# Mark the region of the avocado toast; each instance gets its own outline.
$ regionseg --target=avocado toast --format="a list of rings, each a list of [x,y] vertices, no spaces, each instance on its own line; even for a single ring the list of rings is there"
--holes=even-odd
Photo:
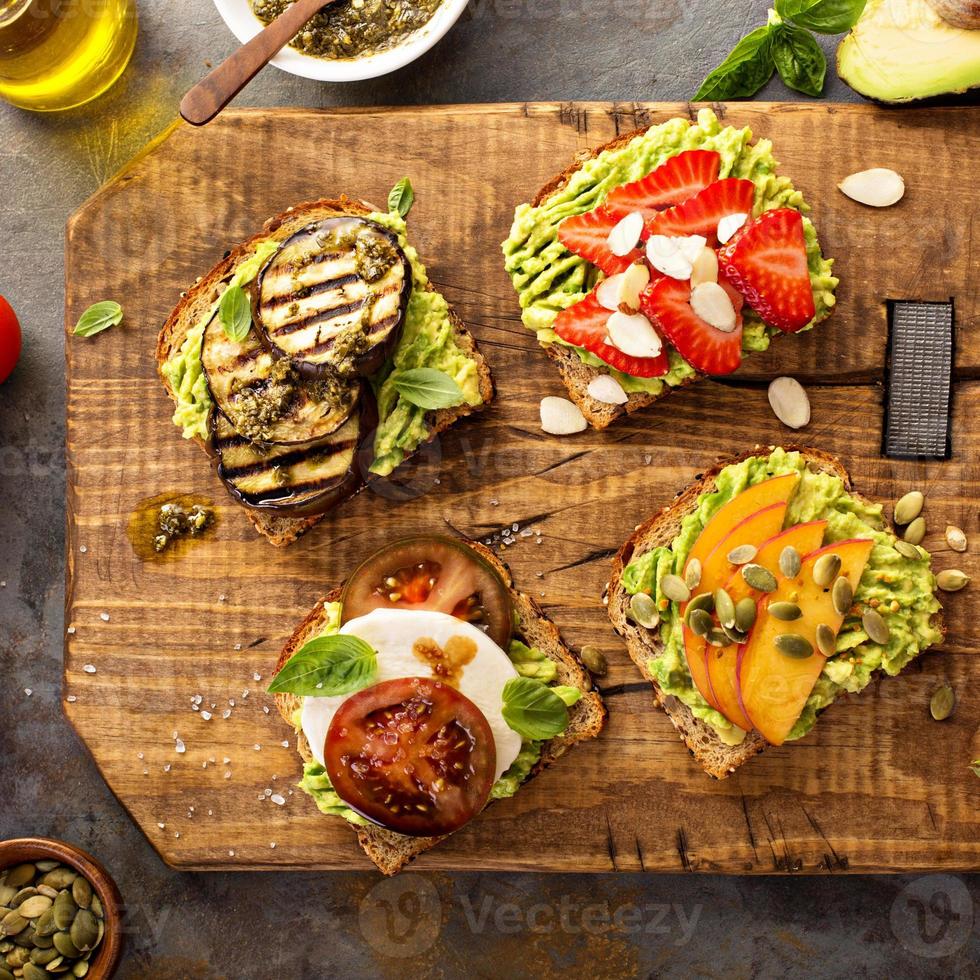
[[[524,325],[531,329],[556,365],[569,395],[592,425],[602,429],[620,416],[648,406],[674,389],[707,375],[731,373],[748,352],[766,350],[774,336],[812,328],[832,312],[837,281],[823,255],[802,194],[780,174],[768,139],[753,143],[751,130],[721,127],[713,111],[700,109],[696,123],[679,117],[620,137],[586,154],[544,186],[529,203],[517,206],[511,232],[503,247],[505,267],[518,294]],[[588,387],[601,374],[609,374],[623,389],[622,404],[596,399]]]
[[[653,684],[655,697],[696,759],[710,775],[722,779],[767,746],[804,737],[824,709],[844,694],[863,691],[876,673],[895,675],[926,649],[942,642],[945,626],[927,551],[898,540],[882,517],[882,507],[853,491],[847,472],[836,458],[815,450],[772,447],[721,462],[679,494],[674,501],[637,528],[615,557],[607,596],[609,617],[642,674]],[[732,618],[721,611],[722,599]]]
[[[485,546],[464,540],[425,535],[394,542],[367,559],[346,582],[319,601],[283,647],[272,686],[281,716],[297,733],[297,746],[305,764],[301,786],[323,813],[348,820],[365,852],[383,873],[391,875],[445,837],[446,833],[425,834],[425,824],[407,826],[390,813],[350,786],[349,774],[358,768],[349,756],[342,757],[333,780],[343,779],[343,787],[331,784],[329,750],[336,732],[315,716],[326,704],[336,713],[387,685],[376,682],[429,673],[420,661],[432,654],[437,628],[474,635],[481,649],[461,658],[458,673],[444,659],[463,639],[451,635],[430,665],[433,676],[477,699],[487,717],[496,717],[494,739],[504,730],[511,752],[503,757],[498,742],[496,779],[487,781],[483,797],[476,798],[467,814],[451,826],[455,830],[491,802],[514,795],[524,782],[551,764],[576,742],[599,735],[606,713],[585,669],[532,598],[514,589],[509,569]],[[299,696],[285,678],[292,667],[324,640],[346,631],[369,639],[376,652],[377,668],[359,692],[330,699],[321,688],[306,688],[308,696]],[[486,661],[501,675],[512,683],[528,689],[540,708],[546,700],[565,717],[549,731],[516,733],[506,705],[500,718],[500,694]],[[440,796],[431,786],[417,786],[410,810],[429,808],[431,798],[438,812]],[[385,617],[394,617],[394,627],[386,630]],[[373,587],[376,580],[384,584],[380,592]],[[455,609],[452,617],[438,610]],[[398,582],[399,593],[388,592]]]
[[[267,221],[261,232],[236,247],[183,295],[160,333],[156,353],[158,372],[176,407],[173,419],[185,438],[195,439],[214,459],[219,475],[257,530],[275,545],[288,545],[373,478],[388,476],[404,459],[462,417],[482,408],[494,397],[490,371],[474,339],[444,298],[432,288],[423,265],[407,240],[404,219],[396,212],[384,213],[363,202],[343,197],[301,204]],[[406,377],[438,382],[437,399],[427,399],[399,386]]]

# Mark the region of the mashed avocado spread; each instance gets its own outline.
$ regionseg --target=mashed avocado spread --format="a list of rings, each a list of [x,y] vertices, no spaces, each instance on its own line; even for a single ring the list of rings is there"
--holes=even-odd
[[[519,675],[534,678],[551,686],[553,691],[571,708],[581,697],[583,693],[578,688],[554,683],[557,678],[557,666],[541,650],[528,646],[517,639],[513,639],[507,652]],[[355,825],[371,825],[368,821],[347,806],[333,788],[324,767],[314,760],[304,764],[304,773],[298,787],[312,797],[321,812],[340,816]],[[525,740],[515,760],[492,786],[490,799],[506,798],[514,795],[540,759],[543,742]],[[341,624],[341,603],[326,603],[327,623],[318,635],[327,635],[338,631]],[[301,730],[301,712],[298,708],[291,721],[298,734]]]
[[[466,404],[476,406],[482,402],[477,362],[456,344],[447,301],[441,294],[428,288],[429,280],[415,249],[407,243],[405,220],[396,213],[372,213],[366,218],[395,232],[412,269],[413,286],[401,335],[390,361],[372,381],[377,394],[379,422],[375,438],[375,458],[370,471],[380,475],[388,475],[429,436],[425,410],[406,401],[394,388],[393,377],[397,371],[421,367],[438,369],[451,376],[462,390]],[[201,346],[205,327],[217,310],[218,300],[199,323],[188,331],[183,344],[161,368],[177,399],[173,420],[186,438],[207,438],[207,422],[212,402],[201,364]],[[228,285],[245,285],[252,281],[280,244],[276,239],[258,241],[251,255],[240,263]]]
[[[895,548],[895,536],[885,528],[880,505],[863,502],[850,495],[838,476],[809,469],[802,455],[777,448],[768,456],[755,456],[727,467],[714,479],[717,489],[700,495],[695,510],[683,519],[681,529],[669,548],[657,547],[633,558],[623,573],[623,586],[631,594],[646,592],[654,598],[662,612],[660,632],[664,651],[647,664],[661,689],[686,704],[694,715],[712,726],[726,742],[739,742],[743,736],[740,730],[707,704],[693,683],[684,655],[682,625],[677,605],[661,595],[659,584],[665,574],[682,571],[688,554],[704,526],[719,508],[747,487],[779,475],[796,472],[801,476],[787,511],[785,527],[816,520],[827,520],[826,543],[858,537],[873,539],[875,543],[854,598],[856,603],[875,607],[889,625],[890,638],[884,647],[871,641],[857,617],[846,618],[838,636],[836,654],[829,659],[788,739],[800,739],[812,729],[818,712],[832,703],[840,693],[863,691],[877,669],[893,677],[926,648],[942,642],[942,634],[931,621],[940,608],[928,553],[919,547],[919,559],[904,558]]]
[[[720,176],[750,179],[755,185],[754,215],[778,207],[791,207],[806,215],[810,208],[788,178],[776,174],[777,165],[768,139],[751,144],[752,130],[721,127],[713,110],[701,109],[696,125],[678,117],[649,129],[625,145],[603,151],[572,174],[567,183],[536,208],[524,203],[517,207],[509,238],[502,244],[506,268],[518,293],[524,325],[535,331],[541,344],[564,343],[551,328],[559,312],[581,300],[601,275],[591,264],[567,251],[556,236],[562,219],[591,210],[600,205],[612,188],[641,179],[677,153],[692,149],[716,150],[721,156]],[[837,280],[831,273],[832,261],[822,256],[815,229],[806,216],[803,221],[809,270],[817,314],[806,330],[827,317],[834,305]],[[665,385],[676,386],[696,372],[674,349],[669,351],[670,369],[662,378],[636,378],[610,368],[593,353],[574,347],[583,363],[607,369],[627,391],[659,394]],[[767,327],[751,310],[744,316],[743,351],[765,351],[776,329]]]

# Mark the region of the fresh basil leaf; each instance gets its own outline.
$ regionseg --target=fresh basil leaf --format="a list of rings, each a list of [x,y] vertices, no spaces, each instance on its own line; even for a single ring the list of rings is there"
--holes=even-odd
[[[980,759],[978,759],[973,761],[970,767],[971,771],[978,777],[980,777]]]
[[[407,216],[414,202],[414,190],[410,180],[407,176],[397,182],[388,194],[388,212],[396,212],[403,217]]]
[[[454,379],[444,372],[433,368],[415,368],[397,372],[392,375],[392,382],[395,388],[404,399],[415,406],[428,410],[443,409],[461,404],[464,400],[463,391]]]
[[[775,9],[782,18],[793,21],[796,25],[824,34],[833,35],[843,33],[851,29],[857,22],[864,10],[867,0],[776,0]]]
[[[74,327],[73,334],[82,337],[89,337],[121,322],[123,317],[122,307],[116,301],[103,301],[94,304],[85,310]]]
[[[251,308],[247,294],[241,285],[233,284],[226,289],[220,298],[218,313],[225,334],[234,341],[241,342],[248,334],[252,324]]]
[[[564,732],[569,722],[568,710],[565,701],[540,681],[531,678],[519,677],[507,681],[502,693],[502,715],[509,727],[525,739],[544,740],[552,738]]]
[[[771,33],[768,25],[756,29],[741,39],[725,60],[706,77],[694,97],[694,101],[713,101],[749,97],[753,95],[767,83],[772,76],[774,67],[771,50]]]
[[[784,83],[790,88],[818,98],[822,95],[827,66],[825,55],[819,44],[810,32],[788,23],[784,23],[775,27],[772,45],[772,56],[777,69]]]
[[[308,641],[299,651],[290,658],[273,680],[268,689],[270,693],[285,692],[303,696],[322,697],[349,694],[369,686],[377,675],[377,657],[370,645],[356,636],[333,634]]]

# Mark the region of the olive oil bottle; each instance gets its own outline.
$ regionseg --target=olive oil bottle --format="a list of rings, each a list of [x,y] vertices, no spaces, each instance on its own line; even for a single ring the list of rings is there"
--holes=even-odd
[[[137,29],[136,0],[0,0],[0,97],[15,105],[32,110],[47,111],[71,108],[87,102],[101,94],[119,78],[129,61],[135,44]]]

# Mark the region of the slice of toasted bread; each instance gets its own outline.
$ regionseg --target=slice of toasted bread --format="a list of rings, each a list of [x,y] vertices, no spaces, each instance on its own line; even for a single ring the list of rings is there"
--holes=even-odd
[[[577,742],[598,736],[603,726],[607,712],[598,693],[593,690],[590,676],[578,658],[564,643],[557,628],[544,614],[533,598],[515,590],[509,568],[489,549],[478,543],[467,541],[468,545],[495,569],[509,588],[517,620],[514,634],[527,644],[540,650],[557,665],[557,683],[577,687],[584,692],[582,698],[569,710],[570,724],[562,735],[544,743],[542,753],[529,778],[549,766]],[[360,827],[352,824],[361,846],[378,868],[386,875],[395,874],[416,857],[437,844],[444,837],[409,837],[375,826]],[[342,589],[338,587],[321,599],[288,640],[281,653],[276,668],[276,674],[308,639],[321,630],[326,619],[325,605],[340,599]],[[276,703],[282,717],[292,727],[293,714],[301,707],[302,699],[293,694],[276,694]],[[311,761],[313,757],[306,739],[301,731],[297,735],[297,746],[304,761]]]
[[[270,239],[282,241],[312,222],[338,214],[367,214],[378,210],[367,202],[341,197],[337,199],[324,199],[298,205],[267,221],[260,232],[234,248],[213,268],[184,293],[162,329],[157,342],[156,355],[158,373],[172,399],[176,402],[176,396],[161,367],[182,345],[188,333],[210,310],[239,264],[253,254],[258,243]],[[432,412],[429,418],[429,442],[459,419],[483,408],[493,400],[494,388],[490,370],[472,335],[450,307],[456,345],[477,363],[482,404],[476,406],[464,405]],[[292,542],[320,521],[326,515],[296,516],[243,506],[247,517],[254,527],[274,545],[283,546]],[[347,500],[364,487],[363,483],[349,494]],[[195,439],[203,447],[203,440]]]
[[[680,530],[682,518],[694,511],[700,495],[714,488],[714,478],[727,466],[759,454],[768,454],[773,447],[757,447],[739,456],[722,460],[678,494],[674,500],[637,528],[613,559],[611,579],[607,591],[608,614],[616,631],[625,639],[628,652],[642,674],[653,685],[655,702],[662,707],[692,754],[709,775],[720,779],[728,776],[769,744],[757,731],[750,732],[740,745],[731,746],[722,741],[713,728],[693,715],[689,707],[661,690],[648,668],[648,661],[660,655],[663,649],[659,633],[638,625],[628,618],[630,595],[622,585],[622,573],[632,559],[655,547],[669,547]],[[852,489],[850,476],[837,458],[822,451],[805,447],[787,446],[787,450],[800,452],[810,466],[838,477],[857,500],[867,500]],[[941,612],[933,619],[933,625],[944,632]]]

